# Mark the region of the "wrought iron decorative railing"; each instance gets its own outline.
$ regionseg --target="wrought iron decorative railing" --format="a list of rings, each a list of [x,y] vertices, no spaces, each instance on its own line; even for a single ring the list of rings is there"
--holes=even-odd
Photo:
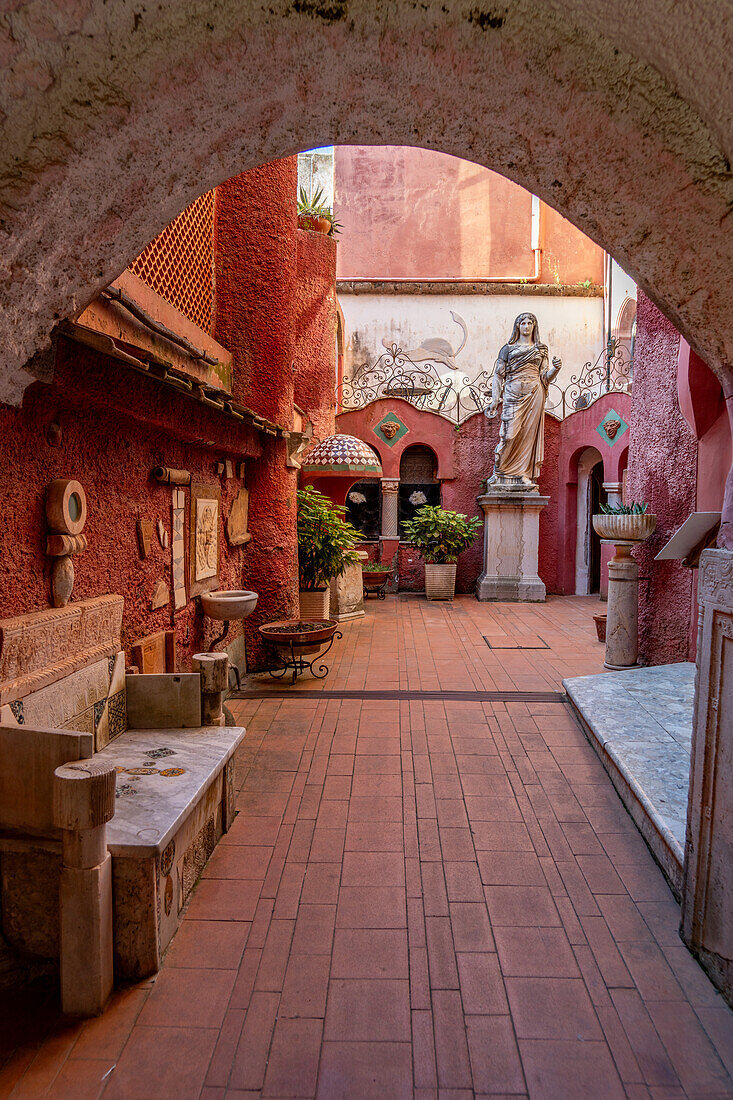
[[[563,419],[568,415],[588,407],[604,394],[616,392],[630,394],[633,377],[633,343],[627,344],[612,337],[594,362],[586,362],[579,374],[571,376],[569,381],[561,380],[561,385],[553,381],[549,386],[546,410]]]
[[[483,412],[490,404],[493,370],[481,370],[473,378],[437,359],[415,362],[397,344],[393,344],[373,363],[364,363],[337,388],[337,406],[339,411],[359,410],[380,399],[398,397],[408,401],[417,408],[438,414],[458,425],[477,412]],[[613,392],[631,392],[633,348],[612,339],[596,360],[587,362],[579,372],[566,381],[560,375],[560,383],[554,382],[549,386],[546,410],[559,418],[588,407],[603,394]]]

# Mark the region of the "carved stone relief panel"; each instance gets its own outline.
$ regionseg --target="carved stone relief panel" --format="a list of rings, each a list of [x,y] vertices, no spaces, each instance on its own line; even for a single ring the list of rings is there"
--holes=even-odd
[[[190,545],[189,564],[189,592],[191,597],[217,587],[219,567],[219,532],[220,488],[216,486],[191,483]]]

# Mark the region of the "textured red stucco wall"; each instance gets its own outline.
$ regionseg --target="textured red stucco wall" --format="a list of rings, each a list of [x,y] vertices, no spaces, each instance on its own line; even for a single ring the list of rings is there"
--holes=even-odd
[[[657,515],[657,527],[653,536],[633,553],[639,564],[639,647],[641,660],[649,665],[686,660],[690,654],[692,590],[698,574],[675,561],[654,562],[654,557],[674,532],[696,507],[697,447],[694,435],[680,411],[677,392],[677,368],[680,337],[675,328],[643,293],[639,291],[631,416],[631,437],[627,478],[627,495],[629,499],[648,502],[650,511]]]
[[[418,443],[431,446],[438,459],[437,477],[442,481],[442,507],[470,516],[483,516],[476,497],[482,492],[482,482],[493,471],[493,452],[498,440],[499,418],[488,419],[482,414],[474,415],[457,428],[444,418],[415,408],[408,401],[391,399],[376,402],[361,410],[340,414],[337,418],[337,430],[374,443],[381,453],[384,477],[399,477],[400,457],[406,448]],[[539,573],[550,593],[557,590],[557,535],[558,517],[557,490],[560,423],[548,415],[545,420],[545,459],[539,483],[540,492],[552,498],[540,517]],[[482,532],[472,546],[459,557],[456,584],[458,592],[472,592],[482,567]],[[419,555],[408,546],[400,546],[400,588],[419,591],[424,586],[424,567]],[[374,430],[388,412],[396,415],[410,430],[390,448]]]
[[[335,432],[336,328],[337,311],[335,287],[337,245],[334,239],[324,234],[307,230],[297,230],[297,281],[295,295],[294,401],[306,414],[313,424],[314,443],[323,439]]]
[[[199,601],[191,601],[173,616],[173,604],[151,612],[150,599],[159,578],[172,587],[170,548],[164,551],[155,535],[150,557],[140,560],[136,531],[137,518],[161,519],[171,536],[171,489],[150,478],[152,467],[162,465],[190,470],[194,480],[220,486],[222,507],[219,533],[222,588],[247,585],[246,548],[229,548],[222,523],[241,484],[238,478],[226,480],[216,475],[216,463],[225,458],[253,460],[261,450],[257,434],[195,405],[187,398],[146,379],[102,355],[61,338],[59,342],[54,385],[36,384],[28,390],[20,410],[0,405],[0,434],[3,456],[0,466],[0,497],[4,504],[5,521],[0,527],[0,616],[4,617],[50,607],[50,560],[44,554],[46,528],[44,498],[50,480],[67,477],[80,481],[87,496],[88,516],[85,528],[89,549],[74,559],[76,578],[71,601],[108,593],[124,595],[123,646],[155,630],[175,628],[180,668],[189,667],[191,653],[205,649],[221,627],[202,616]],[[60,442],[55,446],[48,442],[51,423],[61,426]],[[186,517],[186,550],[188,555],[188,513]]]
[[[259,412],[288,428],[291,424],[294,391],[295,327],[297,272],[297,220],[296,215],[297,159],[291,158],[264,165],[227,181],[217,191],[215,236],[216,295],[214,336],[233,353],[234,395]],[[264,657],[256,627],[261,623],[297,614],[296,472],[285,466],[285,442],[272,440],[265,444],[262,459],[247,470],[247,487],[250,491],[249,528],[253,540],[247,545],[246,564],[249,586],[259,593],[257,609],[245,622],[249,658],[253,664],[261,664]]]

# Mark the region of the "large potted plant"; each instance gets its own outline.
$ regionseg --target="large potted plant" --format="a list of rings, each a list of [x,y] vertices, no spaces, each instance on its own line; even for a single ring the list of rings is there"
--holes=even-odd
[[[327,497],[310,485],[297,492],[297,524],[301,619],[324,620],[329,616],[330,581],[343,573],[347,566],[359,560],[352,549],[362,538],[361,534],[343,518],[345,508],[334,505]]]
[[[322,188],[318,188],[316,192],[310,198],[302,185],[299,190],[297,205],[298,224],[299,228],[323,233],[333,237],[337,235],[342,227],[335,219],[331,208],[325,204]]]
[[[439,507],[426,505],[419,509],[412,520],[403,524],[404,537],[421,553],[425,561],[425,592],[428,599],[453,599],[455,591],[456,561],[460,553],[471,546],[483,521],[477,517],[469,519],[463,514],[444,510]]]

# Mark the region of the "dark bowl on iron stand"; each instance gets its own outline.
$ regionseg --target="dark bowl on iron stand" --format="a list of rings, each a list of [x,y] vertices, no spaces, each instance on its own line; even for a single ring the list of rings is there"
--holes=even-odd
[[[277,621],[259,626],[258,630],[264,641],[273,646],[284,656],[291,655],[291,645],[296,656],[311,653],[317,653],[323,645],[331,639],[338,626],[336,620],[313,620],[294,619]]]

